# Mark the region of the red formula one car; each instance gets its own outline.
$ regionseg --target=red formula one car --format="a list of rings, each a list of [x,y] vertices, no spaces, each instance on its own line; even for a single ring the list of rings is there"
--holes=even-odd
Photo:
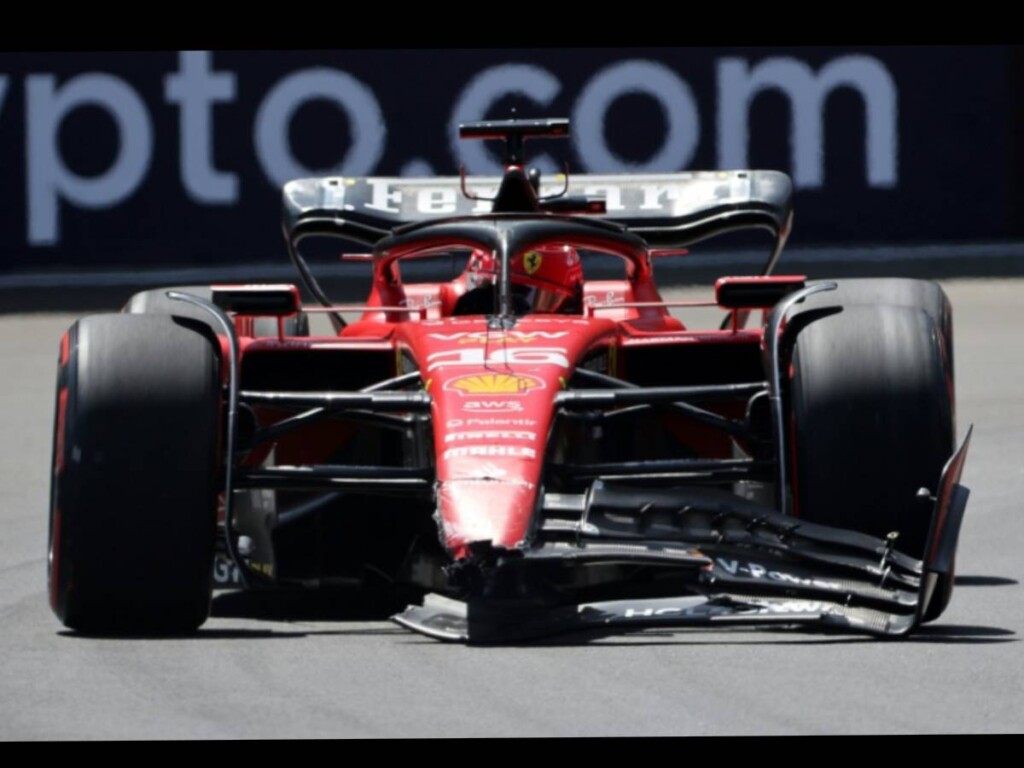
[[[954,554],[968,491],[959,484],[968,441],[955,448],[951,306],[938,285],[909,279],[806,283],[800,276],[769,277],[791,224],[791,183],[782,172],[748,171],[567,178],[552,192],[524,162],[525,139],[566,135],[567,120],[489,122],[462,127],[463,137],[506,141],[506,173],[495,180],[352,178],[299,179],[284,188],[286,238],[291,259],[318,307],[302,307],[295,286],[218,286],[137,293],[121,314],[87,317],[61,339],[54,449],[49,568],[50,605],[68,627],[101,632],[179,631],[197,628],[208,617],[215,559],[220,578],[233,571],[243,586],[408,584],[420,599],[394,621],[432,637],[475,642],[505,642],[587,627],[775,622],[899,636],[940,615],[952,593]],[[653,284],[651,257],[744,227],[769,230],[775,243],[762,276],[721,278],[704,304],[728,310],[721,328],[685,328]],[[299,253],[299,243],[313,236],[346,238],[372,247],[373,286],[365,306],[332,306]],[[432,256],[461,266],[447,282],[414,282],[409,278]],[[336,334],[310,336],[306,319],[315,311],[328,315]],[[591,265],[617,265],[618,274],[595,276]]]

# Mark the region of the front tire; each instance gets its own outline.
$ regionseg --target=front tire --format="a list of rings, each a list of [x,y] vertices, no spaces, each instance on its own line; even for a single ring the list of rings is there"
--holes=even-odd
[[[48,577],[51,607],[67,627],[101,633],[180,632],[192,631],[206,620],[210,607],[219,468],[220,402],[219,352],[215,339],[202,324],[169,316],[101,315],[79,320],[64,336],[59,367],[51,497]]]
[[[926,310],[898,306],[855,304],[842,307],[839,312],[815,319],[798,333],[793,350],[789,384],[794,498],[794,512],[804,520],[859,531],[881,538],[898,531],[895,548],[919,559],[924,555],[933,505],[915,496],[922,486],[935,495],[944,464],[953,453],[955,440],[951,360],[944,353],[944,331]],[[938,586],[925,620],[937,619],[952,593],[951,573]]]

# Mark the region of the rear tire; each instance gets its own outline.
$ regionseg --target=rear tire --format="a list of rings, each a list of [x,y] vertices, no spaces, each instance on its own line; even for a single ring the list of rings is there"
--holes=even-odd
[[[219,476],[220,388],[218,344],[205,327],[192,321],[164,316],[102,315],[81,319],[65,334],[59,368],[51,498],[48,578],[51,607],[68,628],[101,633],[188,632],[202,624],[209,614]]]
[[[211,327],[216,334],[223,332],[208,312],[197,306],[184,301],[171,299],[165,294],[172,290],[191,294],[212,302],[213,292],[211,286],[177,286],[140,292],[133,295],[124,308],[124,312],[132,314],[144,314],[171,315],[195,319]],[[302,337],[309,336],[309,325],[308,316],[301,312],[295,316],[284,319],[284,332],[285,336]],[[253,320],[253,337],[278,337],[277,319],[273,317],[258,317]]]
[[[790,414],[795,514],[812,522],[860,531],[882,538],[894,530],[900,533],[895,548],[919,559],[924,554],[932,505],[914,496],[921,486],[935,494],[943,466],[954,451],[953,390],[951,360],[943,353],[943,333],[937,322],[923,309],[889,305],[851,304],[834,314],[815,319],[798,333],[793,350],[790,382]],[[948,601],[953,574],[940,586],[926,618],[935,618]]]

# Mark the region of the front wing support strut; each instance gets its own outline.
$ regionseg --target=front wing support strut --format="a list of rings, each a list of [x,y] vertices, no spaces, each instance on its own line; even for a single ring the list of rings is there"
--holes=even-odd
[[[787,468],[786,466],[787,446],[781,390],[780,351],[779,347],[786,316],[795,304],[816,293],[835,290],[838,284],[834,282],[819,282],[810,285],[789,295],[777,304],[771,313],[765,333],[765,358],[768,377],[769,400],[772,414],[772,425],[777,453],[777,468],[778,478],[777,489],[778,509],[784,513],[788,512]]]
[[[226,336],[228,344],[228,404],[225,469],[224,513],[225,517],[225,536],[227,551],[232,562],[237,568],[244,588],[250,588],[250,572],[247,565],[239,557],[234,545],[232,525],[233,521],[233,477],[234,453],[237,429],[237,417],[239,393],[238,378],[238,340],[234,324],[231,319],[220,307],[209,301],[188,293],[177,291],[167,291],[168,298],[193,304],[214,316]]]
[[[230,559],[237,568],[243,587],[248,588],[263,576],[250,569],[239,555],[234,543],[234,490],[238,487],[271,487],[332,488],[340,484],[352,488],[365,486],[365,490],[379,491],[390,483],[398,493],[424,493],[432,490],[429,481],[416,472],[404,472],[398,469],[363,467],[367,474],[377,474],[381,477],[354,478],[337,467],[287,467],[252,473],[243,473],[239,483],[235,479],[235,457],[239,400],[242,395],[254,402],[309,408],[303,416],[315,416],[318,410],[328,411],[339,406],[369,407],[387,410],[430,410],[430,397],[424,393],[407,393],[390,391],[419,379],[419,372],[402,375],[379,382],[358,392],[287,393],[273,392],[241,393],[238,373],[239,343],[234,323],[224,310],[213,303],[189,293],[171,290],[165,294],[171,299],[195,305],[213,316],[227,339],[228,353],[228,407],[225,455],[224,512],[225,544]],[[308,479],[314,477],[318,482],[310,483]]]

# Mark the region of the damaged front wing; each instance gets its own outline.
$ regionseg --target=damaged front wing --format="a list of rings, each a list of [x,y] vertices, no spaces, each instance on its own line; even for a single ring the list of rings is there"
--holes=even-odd
[[[560,562],[575,566],[618,563],[674,568],[690,595],[563,604],[543,598],[471,597],[463,601],[431,594],[421,606],[411,606],[392,619],[403,627],[440,640],[473,643],[507,643],[590,629],[780,624],[818,627],[894,638],[907,635],[921,624],[940,578],[951,578],[956,545],[969,491],[959,484],[971,431],[944,468],[932,508],[931,527],[923,557],[918,560],[898,551],[895,533],[885,539],[801,521],[724,491],[704,488],[642,490],[596,482],[584,497],[579,497],[580,519],[570,526],[564,519],[544,526],[537,543],[525,550],[506,552],[494,562],[494,569],[526,569],[538,564]],[[574,506],[561,495],[550,504],[563,510]]]

